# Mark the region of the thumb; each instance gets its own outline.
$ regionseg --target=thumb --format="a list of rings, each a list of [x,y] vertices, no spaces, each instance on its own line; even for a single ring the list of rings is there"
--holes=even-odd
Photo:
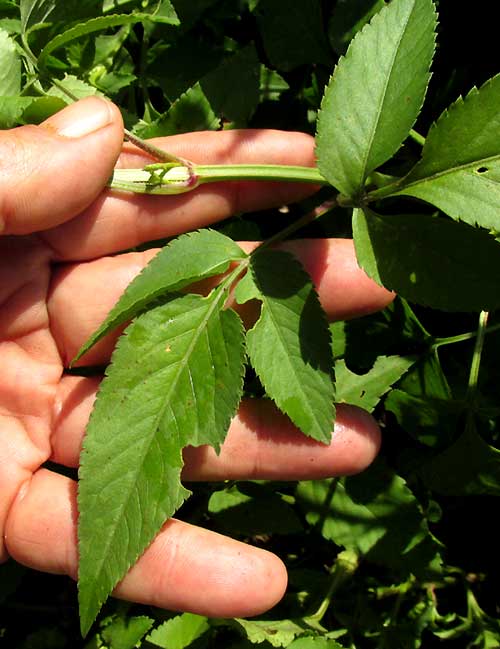
[[[38,126],[27,125],[6,131],[0,131],[0,234],[25,234],[50,228],[74,217],[92,202],[100,194],[111,174],[123,143],[123,122],[119,111],[112,103],[97,97],[89,97],[68,106]]]

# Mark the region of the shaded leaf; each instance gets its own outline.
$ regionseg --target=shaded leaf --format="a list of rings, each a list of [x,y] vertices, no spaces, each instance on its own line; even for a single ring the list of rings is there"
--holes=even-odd
[[[185,613],[168,620],[152,631],[146,638],[147,642],[155,647],[159,647],[163,649],[184,649],[190,646],[194,641],[205,633],[209,628],[208,622],[206,617],[201,616],[190,613]]]
[[[358,261],[368,275],[378,283],[417,303],[452,311],[470,311],[497,308],[500,304],[500,295],[497,289],[500,279],[500,245],[488,232],[440,217],[418,214],[383,216],[367,209],[363,212],[356,208],[353,221],[353,233]]]
[[[215,113],[208,99],[197,82],[193,87],[180,96],[172,105],[167,112],[149,124],[139,123],[134,129],[134,133],[142,138],[149,138],[205,130],[214,130],[220,127],[220,119]]]
[[[195,282],[221,273],[228,269],[230,262],[243,259],[247,256],[240,247],[229,238],[213,230],[205,229],[180,236],[172,241],[160,251],[128,286],[101,326],[96,330],[79,351],[73,362],[77,360],[99,340],[115,328],[133,318],[161,296],[169,292],[177,291]]]
[[[345,478],[303,482],[298,485],[297,498],[302,500],[306,511],[306,518],[311,525],[318,525],[323,537],[360,554],[377,563],[398,568],[403,572],[423,572],[435,559],[439,547],[429,532],[426,522],[415,497],[401,477],[397,475],[379,459],[360,475]]]
[[[351,40],[362,28],[385,4],[385,0],[340,0],[334,7],[330,20],[328,33],[330,42],[335,51],[340,54],[344,54]]]
[[[333,363],[328,325],[311,280],[295,258],[283,251],[264,251],[251,256],[250,271],[236,288],[236,299],[241,303],[256,297],[262,304],[261,315],[254,327],[247,332],[247,352],[250,360],[268,394],[301,431],[319,441],[327,443],[331,440],[334,417],[334,404]]]
[[[259,101],[260,65],[254,44],[242,48],[214,70],[210,72],[201,80],[200,84],[214,112],[218,115],[232,121],[242,122],[248,119],[256,108]]]
[[[370,173],[393,155],[407,136],[420,111],[430,76],[429,70],[434,50],[435,10],[431,0],[396,0],[383,8],[353,40],[346,55],[338,64],[323,98],[317,124],[317,149],[318,167],[323,176],[346,196],[355,197],[363,190],[365,180]]]
[[[335,368],[337,392],[336,396],[337,402],[344,402],[361,407],[370,412],[374,409],[384,394],[390,390],[391,386],[401,378],[415,362],[415,358],[398,356],[379,356],[371,369],[367,373],[360,375],[351,372],[346,366],[345,361],[339,361],[335,364]]]
[[[422,153],[422,159],[400,183],[394,194],[411,195],[433,204],[453,218],[462,220],[470,224],[500,231],[500,74],[487,81],[479,90],[474,87],[464,99],[460,98],[445,111],[429,131]]]
[[[473,417],[468,415],[464,431],[457,441],[442,452],[435,456],[420,468],[419,474],[429,488],[441,494],[448,495],[469,495],[486,494],[500,497],[500,451],[486,443],[479,433]]]
[[[29,97],[22,97],[18,96],[4,97],[0,96],[0,129],[7,129],[19,124],[24,111],[33,102],[33,98]]]
[[[331,65],[331,56],[323,26],[324,25],[320,0],[309,0],[305,3],[301,0],[289,0],[285,3],[280,0],[260,0],[256,10],[259,28],[267,55],[273,66],[281,70],[288,71],[307,63],[321,63],[327,65]]]
[[[246,493],[236,486],[223,490],[214,492],[209,499],[208,510],[219,528],[233,535],[251,536],[261,534],[290,534],[302,531],[302,525],[294,510],[280,495],[273,492],[269,487],[254,485],[250,493]]]
[[[150,543],[166,519],[172,515],[189,493],[181,484],[182,450],[186,445],[210,444],[219,448],[242,395],[243,335],[241,321],[232,310],[220,311],[226,293],[218,288],[207,298],[189,295],[171,299],[137,318],[127,329],[116,347],[108,373],[101,385],[85,436],[79,476],[79,595],[82,632],[87,632],[101,606],[114,587]]]

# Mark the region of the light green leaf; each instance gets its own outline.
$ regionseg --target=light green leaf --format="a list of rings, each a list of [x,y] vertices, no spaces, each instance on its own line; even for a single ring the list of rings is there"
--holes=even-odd
[[[20,0],[20,11],[22,31],[25,32],[34,25],[45,22],[50,15],[54,10],[58,0]]]
[[[421,214],[382,216],[367,209],[363,212],[356,208],[353,221],[353,232],[358,262],[368,275],[378,283],[397,292],[403,297],[411,301],[449,311],[469,311],[494,309],[500,306],[500,295],[498,288],[500,281],[500,245],[488,232],[440,217]]]
[[[47,94],[52,97],[58,97],[65,101],[66,105],[70,101],[69,96],[73,95],[80,99],[90,96],[97,95],[103,95],[95,87],[72,75],[66,74],[58,83],[58,85],[52,85]],[[72,95],[68,95],[61,87],[62,86]]]
[[[0,28],[0,97],[14,97],[20,92],[21,76],[21,63],[19,54],[18,54],[15,42],[11,39],[7,32]]]
[[[274,101],[278,100],[282,93],[289,88],[289,84],[275,71],[270,69],[263,65],[261,65],[260,74],[260,102],[268,100]]]
[[[47,96],[31,98],[22,113],[21,120],[23,123],[30,124],[38,124],[57,112],[67,106],[67,97],[66,101],[60,96]]]
[[[149,644],[162,649],[184,649],[189,646],[209,629],[207,619],[208,618],[190,613],[184,613],[165,622],[151,632],[146,639]]]
[[[202,130],[217,130],[220,126],[220,119],[215,113],[208,99],[204,93],[199,83],[196,84],[179,97],[172,105],[167,112],[149,124],[139,123],[134,129],[134,133],[144,139],[197,131]]]
[[[420,111],[430,76],[429,70],[434,50],[436,15],[432,0],[395,0],[383,8],[353,40],[346,55],[338,64],[323,99],[317,125],[317,149],[318,167],[325,178],[346,196],[355,197],[361,193],[367,176],[395,153],[408,134]]]
[[[102,638],[113,649],[134,649],[153,624],[153,619],[146,616],[118,616],[101,631]]]
[[[363,408],[371,413],[382,397],[391,387],[415,363],[415,358],[394,355],[389,357],[383,356],[378,357],[373,367],[367,373],[359,375],[349,370],[343,360],[336,362],[335,368],[337,395],[336,396],[337,402],[345,402]]]
[[[100,16],[81,23],[57,35],[47,43],[40,53],[38,59],[38,64],[41,68],[45,66],[48,56],[58,48],[68,43],[85,35],[113,27],[140,22],[149,19],[148,14],[134,13],[132,14],[124,14]]]
[[[455,443],[423,465],[418,472],[428,487],[438,493],[450,496],[473,495],[485,495],[500,496],[500,451],[486,443],[479,433],[473,417],[468,415],[464,431]]]
[[[433,204],[453,218],[462,220],[470,224],[500,231],[500,74],[485,83],[479,90],[474,88],[464,99],[460,98],[445,111],[429,131],[422,153],[422,159],[400,183],[392,195],[401,194],[414,196]]]
[[[177,237],[161,250],[129,285],[103,323],[86,342],[79,351],[73,362],[77,360],[99,340],[112,330],[131,319],[141,312],[149,305],[166,293],[180,290],[196,281],[222,273],[227,270],[230,262],[245,259],[246,253],[229,238],[213,230],[204,229]]]
[[[252,643],[260,643],[266,641],[270,643],[273,647],[288,647],[291,642],[298,636],[302,635],[307,629],[304,623],[299,624],[292,620],[248,620],[240,618],[234,618],[234,624],[240,627]]]
[[[84,441],[79,478],[79,596],[82,633],[86,634],[107,596],[151,542],[165,520],[173,514],[189,493],[181,484],[182,450],[186,445],[210,444],[217,448],[222,443],[241,396],[243,364],[243,332],[241,322],[233,310],[221,310],[226,292],[218,288],[207,298],[190,295],[174,298],[138,317],[119,340],[107,376],[101,385]]]
[[[250,271],[237,288],[236,297],[240,303],[254,297],[262,302],[262,310],[259,320],[247,333],[247,352],[251,362],[268,394],[301,431],[319,441],[329,443],[333,429],[334,415],[334,405],[333,362],[328,325],[311,280],[295,258],[282,251],[265,251],[251,256]]]
[[[154,22],[159,23],[177,26],[181,23],[180,22],[176,12],[170,0],[161,0],[157,7],[150,15],[150,20]]]
[[[9,97],[0,97],[0,129],[7,129],[19,124],[24,111],[33,101],[32,97],[11,96]]]

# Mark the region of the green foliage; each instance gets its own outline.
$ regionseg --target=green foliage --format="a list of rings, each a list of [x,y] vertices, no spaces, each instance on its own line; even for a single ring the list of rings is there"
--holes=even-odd
[[[265,251],[252,256],[250,266],[250,272],[238,286],[236,297],[240,304],[254,298],[262,302],[261,316],[257,322],[247,333],[247,353],[267,392],[281,409],[303,432],[317,440],[326,443],[330,442],[334,419],[333,396],[333,367],[328,327],[318,299],[311,281],[295,259],[285,252]]]
[[[449,22],[447,3],[424,0],[279,1],[271,0],[68,0],[0,0],[0,128],[39,122],[77,97],[103,93],[120,105],[128,128],[143,138],[204,129],[266,127],[317,132],[317,166],[329,184],[318,197],[281,212],[237,216],[215,229],[191,233],[169,242],[127,289],[106,320],[80,351],[79,358],[109,331],[132,320],[119,342],[98,395],[84,443],[79,484],[80,620],[85,632],[111,590],[189,493],[180,482],[184,445],[221,444],[240,400],[247,355],[246,395],[266,394],[307,434],[327,444],[333,425],[333,399],[367,408],[384,427],[381,458],[360,476],[281,484],[252,482],[196,487],[183,516],[279,553],[289,568],[290,586],[286,598],[272,613],[250,620],[214,620],[189,613],[176,615],[108,600],[85,645],[77,643],[77,617],[71,604],[61,616],[61,598],[72,599],[70,584],[37,576],[11,562],[0,566],[0,638],[13,647],[164,648],[172,649],[237,648],[347,649],[451,646],[490,647],[499,646],[497,544],[491,533],[491,517],[500,490],[500,409],[498,405],[498,257],[500,80],[482,43],[492,46],[481,30],[474,43],[474,29],[449,52],[457,24]],[[338,209],[310,224],[306,236],[354,236],[358,262],[372,278],[401,296],[381,313],[330,325],[333,343],[311,280],[290,256],[265,246],[248,257],[232,239],[283,239],[292,218],[299,224],[325,199]],[[260,302],[260,317],[245,335],[239,318],[228,306],[229,290],[240,279],[235,296]],[[43,578],[43,606],[55,616],[26,618],[33,601],[31,583]],[[207,278],[220,285],[206,297],[178,293]],[[435,3],[440,12],[439,50],[429,84],[436,28]],[[486,9],[472,8],[484,28],[495,22]],[[491,310],[489,327],[473,312]]]
[[[420,111],[429,79],[429,70],[434,50],[434,31],[437,20],[432,0],[401,0],[384,7],[364,29],[353,40],[346,55],[338,64],[324,95],[317,126],[317,146],[318,166],[321,172],[330,183],[348,197],[356,197],[363,190],[366,177],[395,153],[408,134]]]

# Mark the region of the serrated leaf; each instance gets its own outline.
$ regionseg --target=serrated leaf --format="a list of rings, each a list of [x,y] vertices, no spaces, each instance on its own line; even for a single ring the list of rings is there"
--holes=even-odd
[[[215,130],[219,128],[221,122],[219,117],[214,111],[200,84],[198,82],[175,100],[166,113],[148,124],[140,122],[134,129],[134,133],[142,138],[150,138],[204,130]]]
[[[500,230],[500,74],[485,83],[480,89],[474,88],[464,99],[460,98],[445,111],[429,131],[422,153],[422,159],[400,183],[404,186],[393,193],[410,195],[424,200],[433,204],[453,218],[490,229]]]
[[[41,68],[45,66],[48,57],[52,52],[74,40],[86,35],[113,27],[140,22],[150,19],[147,14],[137,13],[131,14],[121,14],[101,16],[82,22],[71,28],[66,30],[62,33],[58,34],[47,43],[40,53],[38,59],[38,64]]]
[[[429,70],[434,50],[436,15],[432,0],[394,0],[391,4],[384,7],[353,40],[346,55],[338,64],[323,98],[317,125],[317,154],[319,170],[328,181],[347,196],[356,197],[363,189],[365,180],[370,173],[393,155],[407,136],[419,113],[430,77]]]
[[[205,633],[209,628],[208,622],[206,617],[201,616],[190,613],[184,613],[165,622],[151,632],[146,639],[149,644],[162,649],[184,649],[190,646],[194,641]]]
[[[106,643],[108,643],[111,649],[134,649],[153,624],[153,619],[146,616],[119,616],[110,622],[101,632],[102,637]]]
[[[294,640],[288,647],[288,649],[344,649],[342,645],[341,645],[334,639],[321,636],[315,636],[311,637],[305,637]]]
[[[100,327],[96,330],[79,351],[73,362],[77,360],[110,331],[131,319],[144,310],[147,306],[166,293],[180,290],[196,281],[225,272],[231,261],[237,261],[246,258],[246,253],[231,239],[213,230],[204,229],[177,237],[161,250],[129,285]]]
[[[498,287],[500,280],[500,245],[488,232],[440,217],[421,214],[383,216],[367,209],[355,209],[353,221],[353,232],[358,262],[368,275],[378,283],[397,292],[406,299],[425,305],[449,311],[466,311],[489,310],[500,306]]]
[[[395,356],[379,356],[373,366],[367,373],[359,375],[349,370],[343,360],[339,361],[335,364],[336,386],[337,393],[336,397],[338,403],[343,402],[363,408],[369,412],[373,411],[383,395],[388,392],[392,385],[402,377],[415,362],[415,358],[393,355]]]
[[[52,97],[58,97],[68,103],[68,93],[64,92],[61,87],[62,86],[73,95],[80,99],[90,96],[97,95],[103,95],[95,87],[81,80],[73,75],[65,74],[63,78],[59,82],[57,86],[54,85],[49,89],[47,94]]]
[[[254,297],[263,303],[259,320],[247,333],[247,351],[250,361],[265,388],[267,393],[301,431],[319,441],[329,443],[333,429],[334,415],[334,404],[333,362],[328,325],[310,278],[293,256],[283,251],[264,251],[251,256],[250,271],[237,288],[236,297],[242,303]]]
[[[241,396],[243,363],[243,330],[239,317],[231,310],[220,310],[226,293],[218,288],[207,298],[190,295],[176,297],[138,317],[119,340],[107,376],[101,385],[84,441],[79,478],[79,596],[82,633],[86,633],[107,596],[151,542],[165,520],[173,514],[189,493],[181,484],[182,450],[186,445],[210,444],[217,448],[222,443]]]
[[[10,37],[6,31],[0,28],[0,97],[14,97],[19,93],[21,81],[21,61],[14,41]]]

